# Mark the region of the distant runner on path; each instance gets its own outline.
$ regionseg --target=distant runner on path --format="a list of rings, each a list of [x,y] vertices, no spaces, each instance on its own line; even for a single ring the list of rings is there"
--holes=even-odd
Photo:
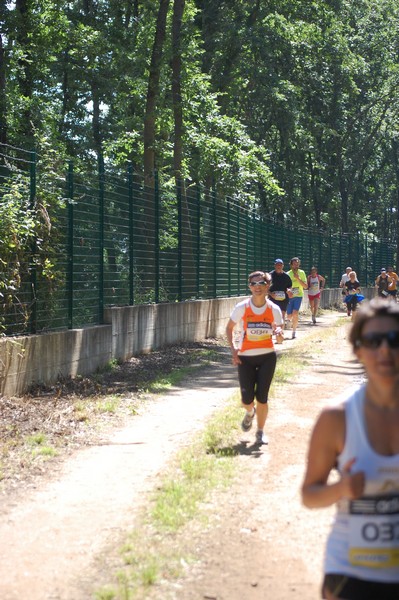
[[[349,339],[356,356],[366,371],[367,383],[349,392],[343,402],[326,409],[320,415],[313,430],[308,453],[308,464],[302,488],[302,499],[307,508],[324,508],[337,503],[337,512],[327,543],[324,567],[325,575],[321,597],[330,600],[398,600],[399,596],[399,326],[399,305],[377,298],[361,307],[356,313]],[[335,468],[341,476],[337,482],[329,483],[327,478]]]
[[[316,266],[312,266],[311,271],[307,278],[308,290],[308,300],[311,308],[312,320],[313,324],[316,324],[316,318],[320,301],[321,293],[325,286],[325,278],[319,274]]]
[[[300,259],[297,257],[293,257],[290,261],[291,268],[288,274],[292,282],[291,293],[292,291],[292,296],[289,301],[287,309],[287,316],[289,321],[292,321],[292,339],[296,338],[296,333],[299,317],[299,312],[304,294],[304,289],[308,288],[306,273],[300,267]]]
[[[284,327],[284,322],[287,308],[290,297],[292,297],[291,289],[292,283],[291,279],[288,274],[284,270],[284,261],[280,258],[275,259],[275,268],[270,273],[272,280],[269,290],[269,297],[271,301],[279,307],[282,313],[283,321],[283,329]]]
[[[273,343],[272,336],[275,332],[278,341],[282,341],[282,314],[280,308],[271,302],[267,297],[271,280],[270,274],[258,270],[249,275],[248,282],[252,297],[238,303],[233,310],[226,328],[226,334],[232,353],[233,364],[237,364],[242,403],[246,411],[241,427],[244,432],[250,431],[255,415],[257,420],[256,443],[260,445],[269,443],[264,431],[268,410],[268,395],[276,365],[276,354]],[[241,335],[238,345],[234,344],[233,333],[235,328],[240,322],[241,328]],[[256,408],[254,403],[256,397]]]

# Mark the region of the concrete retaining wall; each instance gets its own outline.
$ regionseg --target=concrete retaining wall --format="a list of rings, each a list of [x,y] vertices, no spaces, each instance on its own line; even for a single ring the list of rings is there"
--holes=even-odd
[[[111,359],[126,360],[132,356],[183,341],[199,341],[208,337],[220,337],[224,335],[226,324],[232,308],[240,298],[223,298],[217,299],[166,304],[107,308],[104,314],[105,325],[35,335],[0,339],[0,395],[6,396],[21,395],[34,385],[55,383],[60,376],[66,377],[89,374],[106,365]]]
[[[124,361],[133,356],[180,342],[198,341],[211,337],[220,337],[224,335],[227,321],[234,305],[243,298],[236,297],[161,304],[106,308],[104,315],[105,325],[15,338],[5,338],[0,340],[0,395],[10,396],[22,394],[34,385],[55,383],[60,376],[65,377],[90,374],[103,367],[113,359]],[[341,289],[332,289],[323,291],[321,304],[322,308],[338,308],[342,306]],[[374,290],[367,290],[363,293],[368,297],[375,294]],[[308,307],[307,297],[305,293],[302,310]]]

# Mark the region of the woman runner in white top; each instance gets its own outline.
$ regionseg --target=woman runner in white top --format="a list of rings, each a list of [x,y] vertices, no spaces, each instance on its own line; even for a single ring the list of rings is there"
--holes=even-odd
[[[316,324],[316,319],[317,313],[319,306],[320,301],[321,293],[324,288],[325,284],[325,278],[319,274],[316,266],[311,266],[311,271],[307,278],[308,288],[308,298],[311,310],[313,324]]]
[[[363,366],[367,376],[367,383],[348,394],[342,403],[323,410],[316,423],[310,441],[307,467],[302,490],[303,503],[309,508],[322,508],[337,503],[337,513],[326,545],[322,597],[331,600],[399,600],[399,305],[376,298],[364,305],[357,311],[349,338],[356,356]],[[336,467],[340,475],[337,482],[328,482],[330,472]]]

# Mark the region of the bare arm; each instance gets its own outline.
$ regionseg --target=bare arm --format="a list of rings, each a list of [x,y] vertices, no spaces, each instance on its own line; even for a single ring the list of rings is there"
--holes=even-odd
[[[299,274],[295,274],[294,272],[294,278],[300,283],[303,288],[304,289],[308,289],[308,284],[306,278],[306,274],[305,276],[305,280],[302,279]]]
[[[307,467],[302,488],[302,501],[307,508],[320,508],[330,506],[343,498],[353,499],[361,496],[364,489],[364,472],[351,472],[357,457],[352,458],[346,465],[339,481],[334,483],[327,483],[328,477],[332,469],[336,466],[337,458],[343,448],[345,436],[345,414],[343,408],[335,408],[323,411],[317,421],[313,430],[309,446]]]
[[[236,325],[236,323],[230,318],[227,324],[226,329],[226,334],[227,338],[232,354],[232,360],[233,364],[241,364],[241,362],[238,355],[238,349],[234,347],[233,336],[233,332]]]

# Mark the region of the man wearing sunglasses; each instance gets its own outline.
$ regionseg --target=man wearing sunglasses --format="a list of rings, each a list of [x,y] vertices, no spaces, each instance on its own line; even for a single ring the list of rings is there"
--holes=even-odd
[[[321,508],[337,503],[337,512],[327,543],[324,569],[323,598],[330,600],[397,600],[399,596],[399,304],[376,298],[357,309],[349,338],[355,355],[363,366],[367,377],[366,382],[355,390],[351,389],[341,401],[323,410],[316,423],[310,441],[307,468],[302,489],[303,503],[310,508]],[[329,479],[329,474],[337,468],[339,478]]]
[[[246,432],[250,430],[255,416],[257,422],[256,441],[258,445],[267,444],[268,440],[264,432],[268,411],[268,395],[276,365],[276,356],[272,335],[276,335],[278,341],[282,341],[282,326],[283,322],[281,310],[267,298],[271,279],[270,274],[258,270],[249,275],[248,280],[251,297],[240,302],[236,305],[232,312],[226,328],[226,334],[232,353],[233,364],[237,365],[242,404],[246,412],[240,428]],[[234,341],[234,331],[237,326],[240,334],[239,340]]]

